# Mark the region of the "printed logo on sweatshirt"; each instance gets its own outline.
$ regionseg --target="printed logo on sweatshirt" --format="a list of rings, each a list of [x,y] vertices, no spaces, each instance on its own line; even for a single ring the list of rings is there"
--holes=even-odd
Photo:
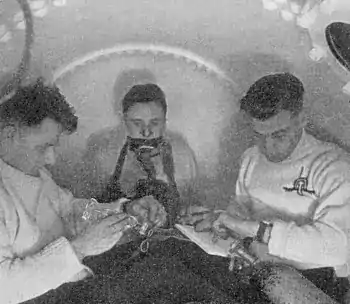
[[[308,179],[308,175],[303,177],[304,167],[302,167],[299,176],[293,183],[293,187],[283,187],[283,189],[287,192],[291,192],[296,191],[298,195],[303,196],[304,196],[304,193],[306,193],[314,195],[316,194],[314,190],[312,190],[308,189],[308,183],[309,183]]]

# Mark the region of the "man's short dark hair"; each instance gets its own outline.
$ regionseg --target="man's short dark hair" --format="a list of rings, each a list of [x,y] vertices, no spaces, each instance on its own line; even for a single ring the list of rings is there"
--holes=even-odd
[[[155,84],[141,84],[139,85],[134,85],[125,96],[122,101],[122,106],[123,114],[126,114],[130,108],[134,105],[138,103],[145,103],[156,102],[161,106],[166,116],[167,110],[167,106],[165,94],[159,86]]]
[[[276,115],[282,111],[290,111],[293,116],[298,115],[301,111],[303,107],[303,103],[304,87],[301,81],[295,76],[289,73],[276,73],[278,74],[268,75],[263,77],[256,81],[249,89],[245,96],[241,99],[240,108],[252,118],[264,121]]]
[[[0,124],[2,128],[7,126],[24,127],[39,127],[43,121],[48,118],[53,120],[62,126],[64,131],[68,133],[73,133],[77,130],[78,117],[74,115],[75,113],[74,109],[68,103],[57,87],[53,85],[46,85],[43,79],[39,78],[35,83],[20,87],[17,90],[12,97],[7,100],[0,105]]]

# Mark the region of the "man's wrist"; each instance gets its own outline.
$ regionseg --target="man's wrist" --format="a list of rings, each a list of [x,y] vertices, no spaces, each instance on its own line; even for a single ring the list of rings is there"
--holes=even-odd
[[[254,238],[257,234],[260,226],[259,222],[251,221],[247,222],[250,223],[250,233],[249,237],[253,237]]]
[[[236,219],[234,221],[230,220],[230,215],[228,215],[223,217],[223,222],[226,227],[231,227],[229,228],[235,231],[236,231],[241,234],[242,233],[243,233],[245,237],[250,237],[255,238],[257,233],[259,229],[259,222],[251,221],[247,221],[239,219],[234,218]]]
[[[244,227],[245,232],[246,230],[246,237],[250,237],[254,238],[256,235],[259,229],[259,222],[251,221],[238,220],[240,224],[237,224]]]
[[[81,247],[78,243],[78,242],[73,241],[72,240],[71,245],[76,255],[80,262],[82,262],[85,257],[85,256],[82,251],[81,248]]]

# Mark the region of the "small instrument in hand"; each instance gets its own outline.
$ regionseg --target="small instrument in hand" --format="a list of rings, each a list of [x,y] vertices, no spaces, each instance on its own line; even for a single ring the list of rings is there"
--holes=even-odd
[[[106,216],[107,216],[114,213],[118,213],[116,211],[112,209],[106,208],[102,210],[101,209],[97,209],[96,206],[99,204],[96,199],[92,198],[87,202],[82,217],[83,220],[89,220],[93,217],[93,213],[103,214],[101,215]]]
[[[245,268],[253,266],[257,263],[258,259],[256,257],[249,253],[248,249],[244,247],[244,240],[236,239],[230,244],[229,252],[230,262],[229,267],[229,271],[231,271],[235,268],[241,271],[244,267]]]
[[[233,240],[230,245],[228,253],[230,260],[229,267],[229,271],[233,271],[233,269],[241,270],[245,268],[249,268],[257,263],[258,259],[249,252],[249,247],[253,240],[252,238],[248,238],[242,239],[235,233],[224,226],[220,226],[218,227],[214,227],[213,230],[214,233],[213,242],[215,242],[220,239],[225,239],[232,238]]]
[[[92,198],[87,203],[85,207],[85,209],[82,216],[82,219],[86,221],[92,219],[94,213],[101,214],[103,218],[111,215],[120,213],[119,211],[112,209],[108,208],[98,209],[97,207],[99,203],[98,203],[96,199]],[[131,220],[125,227],[124,231],[129,229],[132,228],[137,228],[141,235],[144,231],[148,229],[148,225],[147,223],[141,224],[135,216],[129,215],[129,217]]]
[[[146,235],[146,239],[141,242],[140,249],[143,253],[147,252],[149,248],[149,245],[150,241],[154,240],[159,241],[164,241],[170,238],[175,238],[183,241],[187,241],[191,242],[191,240],[185,236],[179,231],[175,228],[166,229],[162,228],[153,228],[148,231]]]
[[[164,241],[170,238],[175,238],[184,241],[192,242],[192,241],[175,228],[166,229],[164,228],[151,228],[151,229],[145,232],[144,235],[146,237],[141,243],[138,249],[139,250],[134,251],[130,257],[122,263],[126,265],[131,261],[142,253],[144,254],[148,252],[150,245],[151,241],[152,242]]]

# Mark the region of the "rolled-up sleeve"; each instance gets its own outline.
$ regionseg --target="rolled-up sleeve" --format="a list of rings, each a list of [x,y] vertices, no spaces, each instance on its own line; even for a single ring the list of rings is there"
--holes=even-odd
[[[0,218],[0,302],[4,304],[20,303],[41,295],[73,279],[80,272],[84,271],[85,266],[81,264],[69,242],[63,236],[50,244],[38,253],[28,257],[23,258],[17,257],[13,254],[12,247],[3,218]]]
[[[5,218],[5,210],[0,206],[0,303],[6,304],[23,302],[39,296],[66,283],[85,277],[84,272],[92,274],[92,271],[82,263],[79,259],[70,243],[70,239],[62,236],[51,243],[38,252],[24,258],[16,256],[13,251],[9,229],[14,229],[7,226],[8,213]],[[89,224],[82,217],[86,204],[90,200],[82,199],[76,199],[70,192],[52,184],[54,188],[52,193],[57,193],[51,199],[57,210],[67,226],[71,231],[71,237],[73,238]],[[120,209],[125,199],[121,199],[114,204],[114,208]]]

